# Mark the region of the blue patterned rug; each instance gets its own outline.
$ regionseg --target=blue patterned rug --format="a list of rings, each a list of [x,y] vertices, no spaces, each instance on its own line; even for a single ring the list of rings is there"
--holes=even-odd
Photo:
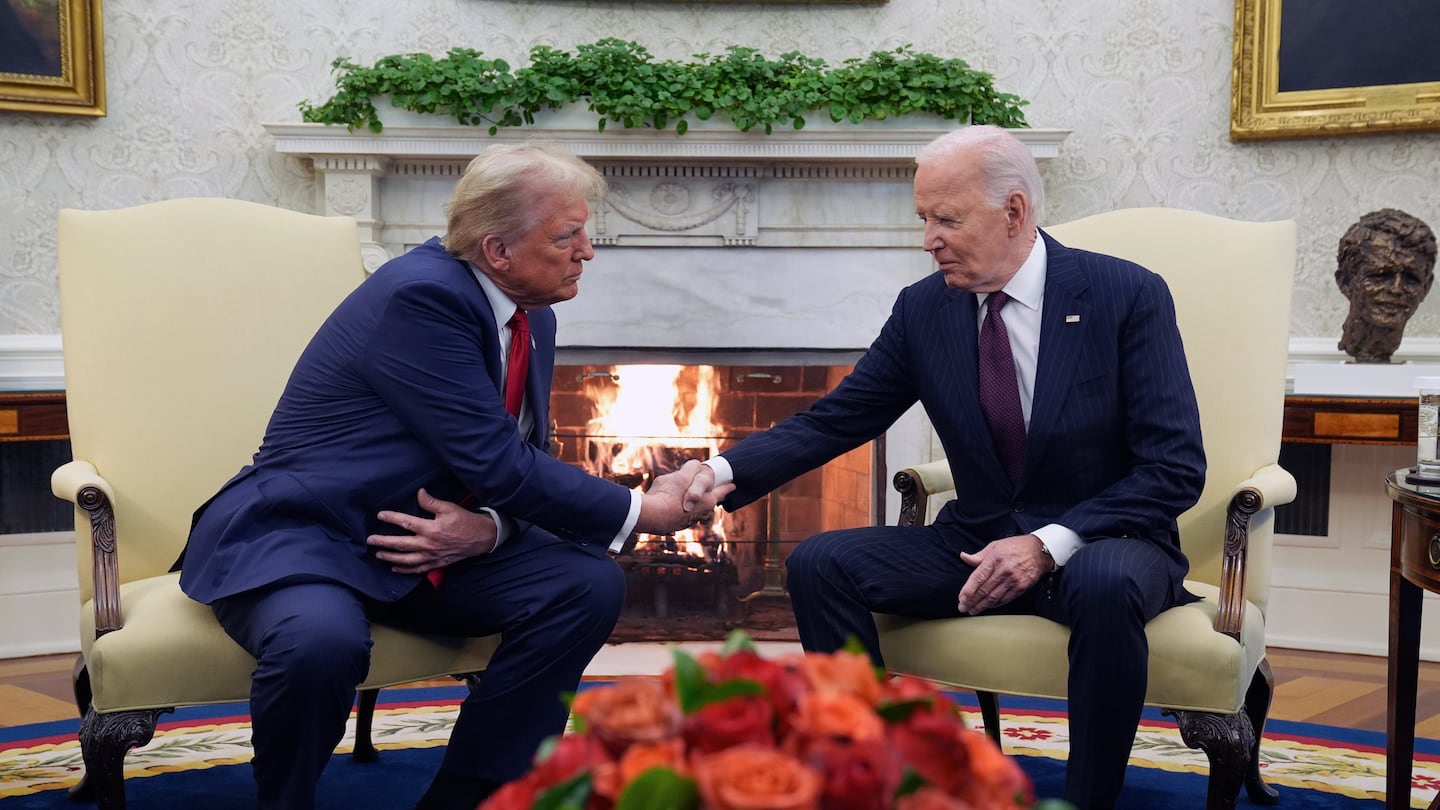
[[[248,810],[254,806],[246,705],[234,704],[181,710],[163,718],[152,744],[131,753],[126,762],[127,794],[131,808],[205,808],[209,810]],[[350,738],[339,748],[321,783],[321,809],[410,808],[437,767],[463,688],[455,687],[388,689],[376,717],[375,740],[383,752],[378,763],[356,765],[348,757]],[[1262,766],[1269,782],[1281,793],[1281,806],[1309,810],[1363,810],[1384,806],[1384,734],[1297,723],[1272,722],[1266,730]],[[78,780],[82,762],[75,737],[78,720],[0,729],[0,810],[73,808],[65,790]],[[1184,747],[1172,721],[1148,711],[1137,736],[1120,810],[1203,809],[1208,768],[1202,754]],[[1063,705],[1052,701],[1001,699],[1005,751],[1018,757],[1041,797],[1060,795],[1068,737]],[[1440,742],[1419,740],[1413,779],[1412,807],[1427,807],[1440,787]],[[973,697],[959,694],[959,699],[973,708]],[[1242,792],[1239,807],[1251,806]],[[979,726],[978,711],[971,718]]]

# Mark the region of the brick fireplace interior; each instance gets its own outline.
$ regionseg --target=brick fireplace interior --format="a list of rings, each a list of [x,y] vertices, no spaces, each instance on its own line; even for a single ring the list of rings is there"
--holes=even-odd
[[[783,559],[798,542],[821,531],[866,525],[873,522],[874,451],[869,443],[785,485],[761,500],[729,514],[721,510],[694,530],[667,537],[637,535],[633,548],[618,560],[627,573],[628,601],[611,641],[719,639],[738,626],[757,639],[794,639],[793,617],[783,587]],[[767,365],[629,364],[557,365],[551,400],[559,458],[630,486],[646,486],[653,477],[680,466],[688,458],[706,458],[806,407],[835,386],[852,368],[848,365],[812,364]]]

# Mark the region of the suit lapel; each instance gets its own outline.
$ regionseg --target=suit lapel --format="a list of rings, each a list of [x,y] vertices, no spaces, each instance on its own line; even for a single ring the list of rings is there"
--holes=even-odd
[[[1041,232],[1047,247],[1047,269],[1035,387],[1027,436],[1026,469],[1021,480],[1028,479],[1034,460],[1043,456],[1070,390],[1076,366],[1090,323],[1091,307],[1087,300],[1088,282],[1081,271],[1076,253]]]
[[[976,294],[945,288],[945,302],[937,310],[935,344],[944,348],[942,375],[953,374],[953,379],[961,382],[951,394],[948,409],[956,417],[954,427],[964,434],[964,441],[967,446],[985,449],[978,455],[992,480],[1009,483],[1009,476],[994,447],[994,443],[979,400],[978,383],[978,298]]]
[[[556,319],[550,307],[530,311],[531,339],[532,343],[526,387],[527,400],[535,414],[535,423],[532,435],[534,443],[543,448],[548,440],[549,421],[549,398],[555,358]]]

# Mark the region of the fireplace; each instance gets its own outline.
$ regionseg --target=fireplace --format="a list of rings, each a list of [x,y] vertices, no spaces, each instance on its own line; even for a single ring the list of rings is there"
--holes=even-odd
[[[920,248],[921,231],[912,211],[913,156],[950,125],[912,121],[910,116],[869,126],[827,126],[825,120],[770,135],[694,127],[684,136],[651,130],[574,128],[559,124],[504,130],[492,138],[482,127],[389,125],[380,134],[315,124],[267,123],[278,152],[306,160],[316,173],[317,211],[354,217],[360,226],[362,258],[369,269],[444,230],[443,203],[470,159],[489,143],[547,138],[594,164],[606,178],[611,191],[586,224],[598,251],[585,273],[578,298],[555,306],[559,324],[555,408],[563,450],[578,464],[592,415],[578,397],[585,384],[600,392],[612,368],[633,363],[715,367],[719,428],[698,447],[691,436],[656,437],[671,461],[721,451],[742,437],[806,406],[843,376],[882,327],[899,290],[935,269]],[[917,407],[892,426],[878,447],[859,451],[724,519],[724,563],[691,565],[712,552],[626,561],[636,572],[629,615],[667,615],[673,638],[686,633],[682,616],[716,616],[710,622],[758,621],[777,604],[790,617],[775,564],[794,543],[822,529],[895,520],[899,499],[886,485],[886,472],[940,455],[928,423]],[[1015,132],[1041,162],[1056,156],[1067,131],[1026,129]]]
[[[875,482],[881,478],[874,447],[865,445],[779,488],[768,496],[732,513],[720,509],[693,528],[666,537],[637,533],[630,548],[617,559],[627,576],[628,601],[614,637],[616,641],[648,640],[717,639],[739,626],[757,638],[794,638],[793,622],[783,581],[783,561],[796,543],[817,532],[869,524],[876,519]],[[558,458],[627,486],[644,488],[658,475],[681,466],[687,458],[705,459],[804,408],[834,387],[852,366],[831,356],[780,364],[642,363],[558,365],[551,395]]]

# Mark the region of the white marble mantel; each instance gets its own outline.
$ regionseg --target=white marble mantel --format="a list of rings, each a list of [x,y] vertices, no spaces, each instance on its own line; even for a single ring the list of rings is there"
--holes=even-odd
[[[440,125],[419,126],[413,119],[374,133],[318,124],[265,124],[278,152],[307,159],[319,176],[319,208],[325,213],[354,216],[361,225],[367,267],[371,269],[441,228],[440,205],[469,160],[488,143],[516,143],[539,137],[560,144],[599,167],[610,181],[610,198],[596,210],[590,231],[597,244],[662,247],[915,247],[915,231],[908,200],[913,158],[918,148],[949,129],[948,122],[917,116],[858,126],[819,121],[801,130],[744,133],[727,126],[694,127],[685,135],[647,129],[597,131],[589,120],[561,119],[548,126],[509,129],[491,137],[484,128]],[[1068,130],[1016,130],[1040,161],[1055,157]]]

